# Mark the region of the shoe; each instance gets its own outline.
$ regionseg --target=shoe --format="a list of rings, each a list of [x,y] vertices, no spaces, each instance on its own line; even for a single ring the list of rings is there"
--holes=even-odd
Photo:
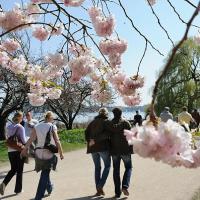
[[[129,196],[129,192],[128,189],[124,188],[123,187],[122,191],[125,196]]]
[[[96,192],[95,196],[105,196],[105,191],[104,193],[103,188],[97,188],[97,194]]]
[[[3,195],[4,195],[5,187],[6,187],[4,183],[1,183],[0,186],[0,194]]]
[[[46,191],[48,192],[48,196],[50,196],[54,188],[54,186],[55,185],[51,184],[51,189]]]
[[[19,192],[15,192],[16,195],[21,195],[19,194],[24,193],[23,189],[22,191]]]
[[[116,199],[120,199],[121,195],[115,195],[114,198]]]

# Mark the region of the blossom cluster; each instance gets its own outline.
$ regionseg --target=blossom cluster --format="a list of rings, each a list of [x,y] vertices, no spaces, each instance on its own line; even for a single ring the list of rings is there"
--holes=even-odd
[[[60,0],[65,3],[63,4],[66,6],[68,6],[77,7],[82,5],[82,3],[86,0]]]
[[[90,18],[93,24],[95,30],[98,36],[103,37],[111,36],[111,35],[113,32],[115,25],[115,20],[112,14],[108,17],[104,17],[100,8],[96,7],[93,7],[89,9],[88,12],[90,16]]]
[[[200,166],[200,158],[199,160],[200,153],[200,149],[196,150],[192,150],[192,137],[191,133],[185,131],[183,127],[179,124],[171,120],[168,120],[167,123],[161,122],[159,123],[157,128],[153,126],[153,124],[149,122],[144,122],[143,126],[139,127],[135,127],[129,131],[130,130],[125,130],[125,135],[129,144],[133,145],[133,149],[135,153],[136,153],[142,157],[147,158],[153,158],[157,161],[161,161],[172,166],[172,167],[183,166],[188,168],[192,168]]]

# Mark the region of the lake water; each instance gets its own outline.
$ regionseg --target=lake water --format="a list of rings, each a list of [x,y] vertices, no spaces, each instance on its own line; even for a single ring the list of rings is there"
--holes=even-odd
[[[86,113],[78,115],[75,120],[74,122],[77,123],[84,123],[90,121],[92,121],[94,118],[98,113],[96,112],[93,113],[89,112],[91,113]],[[127,112],[123,112],[123,117],[128,120],[133,120],[135,113],[136,112],[129,112],[125,111]],[[109,119],[112,119],[113,117],[113,116],[112,112],[109,112]],[[145,113],[144,112],[140,112],[140,113],[144,119],[145,116]]]

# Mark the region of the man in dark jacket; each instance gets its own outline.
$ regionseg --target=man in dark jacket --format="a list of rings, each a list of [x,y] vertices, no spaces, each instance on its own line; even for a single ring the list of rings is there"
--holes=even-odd
[[[136,111],[136,115],[134,115],[134,125],[138,124],[140,127],[142,124],[142,120],[143,122],[142,117],[139,113],[140,112]]]
[[[95,177],[96,189],[97,191],[96,196],[106,195],[104,194],[103,188],[106,182],[109,172],[111,163],[111,159],[109,151],[110,146],[109,139],[109,133],[106,129],[108,122],[109,124],[108,117],[108,113],[107,109],[103,108],[102,107],[99,111],[99,115],[89,124],[85,132],[85,136],[87,143],[87,153],[91,153],[95,167]],[[103,160],[104,164],[104,169],[102,175],[101,172],[101,159]]]
[[[130,180],[132,172],[132,166],[131,155],[133,152],[133,147],[129,145],[124,134],[124,130],[126,129],[130,130],[131,126],[129,122],[121,117],[122,113],[121,109],[117,108],[114,108],[112,112],[113,112],[114,116],[113,120],[111,122],[111,130],[110,128],[111,134],[110,138],[111,142],[111,147],[110,151],[112,156],[113,163],[113,167],[114,169],[113,174],[115,189],[115,197],[118,198],[121,196],[121,191],[122,193],[123,191],[124,195],[129,196],[128,187],[129,189]],[[122,186],[121,188],[120,169],[120,164],[121,160],[123,160],[125,168],[125,170],[122,182]]]

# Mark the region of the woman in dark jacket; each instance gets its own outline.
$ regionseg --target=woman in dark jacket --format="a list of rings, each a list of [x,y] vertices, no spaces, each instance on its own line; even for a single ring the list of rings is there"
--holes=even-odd
[[[109,151],[109,134],[107,130],[106,129],[108,122],[109,124],[108,117],[108,112],[106,108],[101,108],[99,111],[99,115],[95,117],[93,121],[89,124],[85,132],[85,136],[87,143],[87,153],[91,153],[95,167],[95,177],[96,189],[97,191],[96,196],[106,195],[104,194],[103,188],[105,184],[110,170],[111,160],[110,154]],[[104,164],[103,174],[102,172],[101,174],[101,159],[103,160]]]

